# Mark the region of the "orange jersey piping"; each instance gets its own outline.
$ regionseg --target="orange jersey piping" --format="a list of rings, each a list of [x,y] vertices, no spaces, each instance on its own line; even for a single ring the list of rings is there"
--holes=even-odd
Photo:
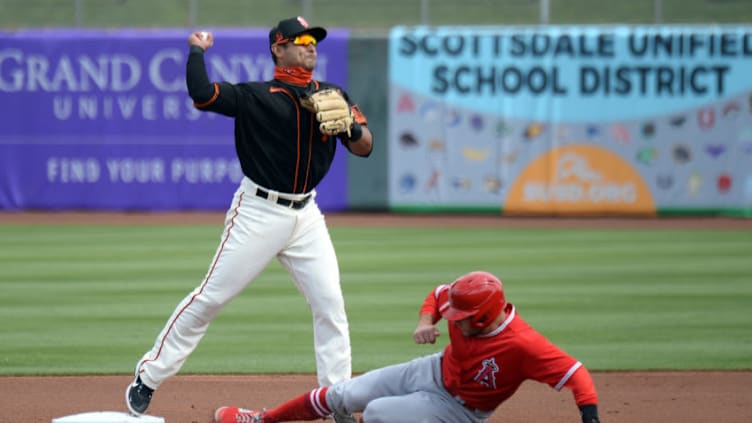
[[[207,101],[203,103],[198,103],[194,102],[194,106],[198,108],[202,108],[207,106],[215,102],[219,95],[219,86],[217,83],[213,83],[214,89],[214,93],[211,98]]]
[[[279,87],[270,87],[270,92],[274,93],[276,92],[280,92],[286,95],[290,98],[296,109],[297,121],[296,161],[295,169],[295,173],[293,185],[292,193],[297,193],[297,187],[299,174],[301,154],[300,147],[301,140],[300,137],[301,133],[300,122],[301,116],[300,109],[297,102],[292,94],[287,90],[283,88]]]

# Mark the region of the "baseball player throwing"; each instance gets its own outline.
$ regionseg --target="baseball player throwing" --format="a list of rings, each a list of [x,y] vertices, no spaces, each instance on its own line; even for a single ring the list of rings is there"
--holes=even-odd
[[[168,378],[176,374],[203,337],[210,323],[224,306],[256,279],[275,256],[287,271],[309,305],[313,316],[313,334],[318,382],[323,387],[351,378],[351,347],[336,255],[324,218],[315,201],[316,187],[326,174],[333,160],[338,139],[350,153],[365,157],[371,154],[373,142],[365,117],[342,89],[334,84],[313,80],[312,76],[317,60],[317,44],[328,35],[324,28],[312,27],[300,16],[280,21],[269,33],[270,51],[275,64],[274,79],[270,81],[238,83],[210,82],[203,57],[215,41],[212,33],[196,32],[189,36],[190,53],[187,64],[187,84],[189,94],[199,110],[218,113],[235,119],[235,147],[244,175],[227,212],[221,240],[203,281],[178,304],[151,348],[136,364],[136,377],[126,390],[127,408],[135,415],[142,415],[149,405],[154,391]],[[334,415],[338,422],[347,421],[348,416]]]
[[[550,342],[522,319],[513,305],[506,302],[501,282],[492,274],[485,272],[473,272],[462,276],[449,285],[439,285],[426,298],[420,310],[420,317],[412,338],[419,344],[434,343],[439,334],[436,324],[442,317],[452,323],[448,325],[450,341],[444,351],[399,364],[371,371],[350,380],[312,390],[268,411],[257,411],[235,407],[221,407],[215,411],[215,422],[220,423],[250,422],[263,423],[319,419],[333,411],[348,412],[362,412],[362,423],[484,423],[499,405],[512,396],[525,380],[530,379],[547,384],[557,390],[566,387],[572,391],[583,423],[599,423],[597,406],[598,400],[591,375],[581,363]]]

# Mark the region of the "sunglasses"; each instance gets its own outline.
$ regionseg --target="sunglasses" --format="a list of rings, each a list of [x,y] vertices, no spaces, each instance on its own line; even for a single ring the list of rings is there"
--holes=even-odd
[[[315,37],[309,34],[302,34],[298,36],[291,40],[294,45],[305,46],[312,45],[316,46],[317,45],[317,41]]]

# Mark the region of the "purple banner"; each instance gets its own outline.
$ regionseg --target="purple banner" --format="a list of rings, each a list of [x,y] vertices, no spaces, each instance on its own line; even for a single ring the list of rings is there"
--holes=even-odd
[[[188,51],[187,30],[47,30],[0,32],[0,112],[3,122],[0,128],[0,210],[40,209],[203,210],[225,210],[242,176],[233,143],[233,119],[216,114],[199,112],[193,107],[185,85],[185,67]],[[268,30],[226,30],[215,30],[215,44],[205,57],[210,80],[233,82],[270,80],[275,69],[268,49]],[[348,31],[332,30],[319,47],[319,62],[313,78],[334,82],[346,88],[346,52]],[[341,210],[347,206],[346,151],[340,147],[329,174],[317,189],[317,201],[323,210]]]

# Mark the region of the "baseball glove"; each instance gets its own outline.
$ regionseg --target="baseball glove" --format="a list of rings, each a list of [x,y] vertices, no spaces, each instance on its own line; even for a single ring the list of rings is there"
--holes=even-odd
[[[321,132],[331,136],[346,132],[350,138],[353,121],[353,115],[349,105],[339,90],[328,88],[301,97],[301,105],[305,108],[314,113],[318,122]]]

